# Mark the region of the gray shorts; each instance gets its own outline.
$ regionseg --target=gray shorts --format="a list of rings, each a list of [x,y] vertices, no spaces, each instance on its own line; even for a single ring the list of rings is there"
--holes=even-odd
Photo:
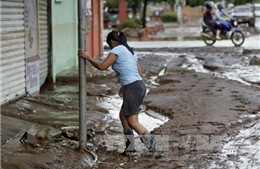
[[[140,81],[136,81],[132,83],[128,84],[124,86],[123,87],[123,103],[122,105],[123,113],[125,117],[137,114],[139,113],[139,108],[142,103],[144,97],[146,93],[146,87],[143,81],[142,80]]]

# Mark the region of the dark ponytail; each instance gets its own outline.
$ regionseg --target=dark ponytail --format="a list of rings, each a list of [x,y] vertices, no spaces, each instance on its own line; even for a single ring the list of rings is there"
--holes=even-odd
[[[127,40],[125,34],[122,32],[118,32],[119,39],[119,43],[123,45],[133,54],[134,54],[133,49],[127,44]]]
[[[126,37],[123,32],[111,31],[107,36],[106,42],[109,44],[110,44],[111,40],[115,40],[116,41],[120,44],[125,46],[132,54],[134,54],[133,49],[127,44],[127,40]]]

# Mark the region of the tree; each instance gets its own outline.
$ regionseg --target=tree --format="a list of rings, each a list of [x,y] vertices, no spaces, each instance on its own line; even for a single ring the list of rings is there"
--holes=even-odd
[[[254,0],[232,0],[234,1],[234,5],[240,5],[248,3],[253,3]]]
[[[194,6],[205,5],[203,4],[207,1],[203,0],[188,0],[186,1],[187,5],[194,7]]]
[[[146,26],[146,12],[148,1],[149,0],[144,0],[143,3],[143,9],[142,22],[142,27],[145,28]]]
[[[153,2],[161,3],[162,2],[166,2],[171,5],[174,5],[176,1],[177,0],[150,0]]]
[[[142,27],[145,28],[146,26],[146,16],[147,6],[149,2],[154,2],[154,3],[158,2],[156,3],[166,2],[170,4],[170,5],[174,5],[176,1],[177,0],[143,0],[142,18]],[[137,9],[139,8],[141,1],[139,0],[126,0],[128,4],[128,6],[131,6],[132,8],[133,13],[134,17],[135,17],[137,13]],[[107,5],[110,6],[115,6],[115,4],[117,4],[119,0],[107,0]],[[193,1],[199,1],[197,0],[190,0]],[[200,0],[203,1],[205,0]]]
[[[138,9],[139,9],[140,5],[141,2],[138,0],[127,0],[127,2],[128,6],[132,8],[133,16],[136,17]]]
[[[155,2],[153,3],[159,2],[157,3],[163,2],[167,2],[172,5],[173,4],[175,4],[175,0],[143,0],[143,4],[142,17],[142,27],[145,28],[146,26],[146,14],[147,6],[149,2]]]

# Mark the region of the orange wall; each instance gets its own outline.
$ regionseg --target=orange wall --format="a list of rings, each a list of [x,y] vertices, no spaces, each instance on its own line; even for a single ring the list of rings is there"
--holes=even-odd
[[[119,21],[120,23],[124,23],[127,19],[127,2],[125,1],[120,1],[119,4]]]
[[[102,54],[103,50],[102,33],[102,29],[103,29],[101,24],[102,22],[102,13],[101,5],[102,1],[100,0],[91,0],[91,8],[92,14],[90,23],[90,27],[86,32],[86,51],[93,57],[100,57]]]

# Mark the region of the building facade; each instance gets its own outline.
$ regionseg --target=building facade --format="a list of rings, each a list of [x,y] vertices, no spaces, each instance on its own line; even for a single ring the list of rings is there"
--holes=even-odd
[[[0,101],[1,105],[5,104],[12,100],[25,96],[27,94],[34,95],[39,93],[41,87],[45,82],[47,78],[52,80],[55,84],[57,74],[62,71],[70,68],[78,66],[78,58],[77,54],[78,46],[78,14],[77,7],[78,5],[76,0],[1,0],[1,41],[0,39],[1,47],[1,60],[0,75],[1,79],[0,84]],[[102,0],[85,0],[90,2],[89,10],[91,11],[89,27],[86,32],[86,50],[96,57],[101,56],[103,51],[102,44]]]
[[[7,0],[1,0],[1,101],[0,99],[1,104],[8,102],[10,100],[24,96],[26,93],[35,94],[39,93],[39,88],[44,82],[48,74],[49,54],[50,45],[49,40],[48,4],[48,0],[15,0],[11,1]]]

